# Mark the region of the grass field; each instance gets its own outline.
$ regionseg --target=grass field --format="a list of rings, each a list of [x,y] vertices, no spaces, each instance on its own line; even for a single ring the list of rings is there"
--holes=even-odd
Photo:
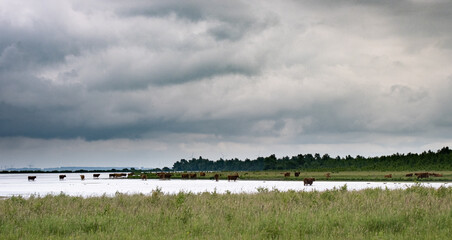
[[[394,171],[390,172],[370,171],[355,171],[333,172],[301,172],[299,177],[294,177],[294,171],[251,171],[249,172],[237,172],[240,175],[240,180],[297,180],[301,181],[306,177],[313,177],[319,180],[344,181],[448,181],[452,181],[452,171]],[[418,172],[422,172],[439,173],[443,175],[442,177],[431,177],[422,179],[418,179],[414,176],[412,177],[404,177],[408,173],[415,173]],[[220,179],[227,179],[227,176],[236,173],[234,172],[206,172],[206,176],[202,177],[197,171],[197,179],[211,179],[216,174],[220,174]],[[181,178],[181,173],[173,173],[172,178]],[[155,174],[148,173],[148,178],[158,178]],[[392,178],[385,178],[384,175],[392,174]],[[290,176],[285,178],[284,173],[289,172]],[[140,178],[138,172],[133,178]],[[326,173],[330,173],[330,177],[326,178]]]
[[[452,233],[452,187],[442,187],[437,189],[416,186],[403,190],[391,190],[371,189],[359,191],[348,191],[344,188],[325,192],[281,192],[262,188],[258,194],[227,194],[205,193],[198,194],[182,193],[171,195],[164,195],[157,189],[149,195],[128,195],[118,194],[114,197],[96,197],[92,198],[70,197],[66,195],[24,198],[16,197],[0,200],[0,235],[2,239],[449,239]]]

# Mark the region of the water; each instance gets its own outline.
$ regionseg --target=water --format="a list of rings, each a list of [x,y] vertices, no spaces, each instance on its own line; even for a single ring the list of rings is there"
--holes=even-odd
[[[84,182],[80,178],[80,173],[66,173],[66,180],[59,181],[59,173],[41,173],[39,174],[0,174],[0,196],[4,197],[17,196],[29,197],[31,195],[35,195],[44,196],[49,194],[56,195],[62,193],[72,196],[79,196],[86,197],[107,195],[108,196],[113,196],[117,193],[134,194],[138,193],[149,194],[154,190],[158,189],[164,193],[169,194],[173,194],[181,192],[190,192],[195,193],[208,192],[227,193],[225,192],[238,193],[255,193],[262,188],[270,190],[276,189],[280,191],[286,191],[290,190],[301,191],[323,191],[327,190],[338,189],[346,185],[348,190],[359,190],[367,188],[398,189],[403,189],[416,184],[411,182],[357,182],[315,181],[312,186],[304,186],[303,181],[286,181],[238,180],[235,182],[229,182],[226,180],[221,180],[217,182],[213,180],[178,180],[180,179],[166,180],[150,179],[146,181],[139,179],[108,179],[109,173],[100,173],[100,179],[93,179],[93,173],[84,173],[85,177]],[[425,182],[420,184],[424,186],[438,188],[441,186],[448,186],[448,183],[443,183],[435,182],[429,183]],[[38,176],[35,181],[28,181],[28,175]]]

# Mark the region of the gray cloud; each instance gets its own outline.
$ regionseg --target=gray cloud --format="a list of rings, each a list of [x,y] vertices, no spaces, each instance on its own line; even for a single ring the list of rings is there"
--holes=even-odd
[[[158,156],[173,161],[175,156],[186,157],[194,152],[216,156],[223,154],[251,157],[271,151],[296,154],[305,149],[339,150],[342,145],[353,151],[360,148],[367,153],[387,153],[395,149],[419,149],[448,143],[452,120],[452,110],[449,106],[452,73],[449,66],[452,35],[448,29],[452,21],[449,13],[452,6],[448,1],[407,1],[284,1],[280,2],[262,1],[251,2],[235,1],[216,3],[209,1],[95,1],[60,1],[0,3],[0,96],[0,137],[6,147],[8,141],[36,141],[44,147],[58,140],[58,144],[78,142],[83,147],[105,141],[114,145],[124,141],[132,143],[153,141],[153,145],[176,149],[174,153],[152,150],[139,156],[143,163],[145,156]]]

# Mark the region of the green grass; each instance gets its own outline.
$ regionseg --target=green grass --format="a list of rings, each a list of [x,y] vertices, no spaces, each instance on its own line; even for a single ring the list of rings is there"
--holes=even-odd
[[[118,194],[114,197],[95,197],[91,198],[71,197],[66,195],[24,198],[16,197],[0,200],[0,239],[196,239],[379,239],[449,239],[452,233],[452,187],[442,187],[437,189],[415,186],[404,190],[393,190],[371,189],[359,191],[347,191],[345,187],[331,191],[319,192],[280,192],[276,190],[262,189],[256,194],[181,193],[172,195],[164,195],[157,189],[148,195],[130,195]]]

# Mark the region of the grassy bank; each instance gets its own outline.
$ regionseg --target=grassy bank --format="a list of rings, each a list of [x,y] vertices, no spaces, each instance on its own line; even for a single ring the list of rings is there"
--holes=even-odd
[[[118,194],[112,198],[107,197],[83,198],[62,195],[58,196],[34,197],[27,199],[16,197],[0,200],[0,236],[4,239],[118,239],[229,239],[233,238],[240,239],[448,239],[452,232],[452,187],[435,189],[415,186],[405,190],[387,190],[373,189],[358,191],[346,191],[345,187],[334,191],[318,192],[280,192],[262,188],[258,194],[223,194],[207,193],[197,194],[181,193],[174,195],[164,195],[158,189],[149,195],[128,195]]]
[[[428,178],[418,179],[413,174],[413,177],[406,177],[406,173],[427,172],[423,170],[419,171],[389,171],[385,172],[377,171],[360,171],[326,172],[311,172],[301,171],[299,176],[295,177],[295,171],[259,171],[237,172],[240,176],[240,179],[245,180],[297,180],[301,181],[306,177],[313,177],[319,180],[344,181],[419,181],[436,181],[445,182],[452,181],[452,171],[427,171],[431,173],[438,173],[442,174],[442,177],[434,177],[432,176]],[[204,176],[200,176],[200,172],[192,172],[197,174],[196,179],[212,179],[215,174],[219,174],[221,179],[227,179],[228,174],[229,175],[235,174],[236,172],[206,172]],[[177,172],[172,174],[171,178],[180,179],[183,173]],[[148,173],[148,178],[159,178],[154,173]],[[136,173],[132,178],[140,178],[140,173]],[[392,178],[385,178],[384,175],[392,174]],[[290,176],[285,178],[284,174],[285,172],[289,172]],[[330,177],[326,178],[326,173],[330,173]]]

